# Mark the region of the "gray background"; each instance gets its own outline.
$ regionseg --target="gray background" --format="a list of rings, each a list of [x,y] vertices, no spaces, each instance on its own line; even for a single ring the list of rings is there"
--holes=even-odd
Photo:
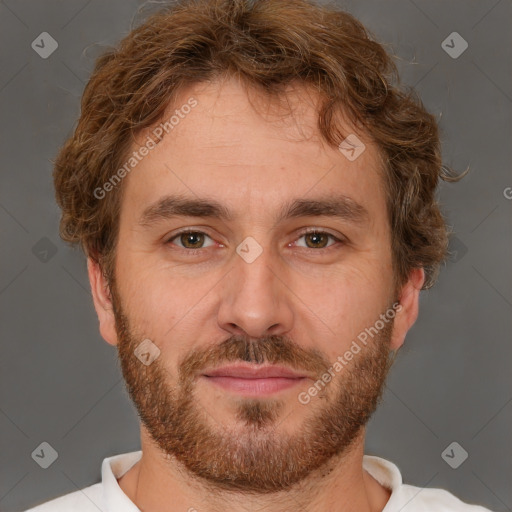
[[[465,501],[482,504],[496,511],[512,510],[512,461],[511,310],[511,202],[503,192],[512,185],[511,165],[512,49],[510,0],[351,1],[340,2],[401,58],[399,66],[404,82],[416,86],[429,110],[441,117],[444,162],[461,171],[470,165],[471,173],[459,184],[442,184],[440,197],[446,217],[455,230],[452,261],[444,267],[437,284],[430,292],[422,292],[420,317],[408,337],[389,380],[384,400],[369,426],[366,453],[388,458],[400,467],[406,484],[446,488]],[[98,482],[103,457],[139,449],[137,416],[125,391],[114,349],[100,339],[81,252],[66,247],[58,237],[59,212],[53,198],[51,160],[76,123],[82,90],[102,45],[114,44],[129,31],[140,0],[81,0],[65,1],[5,0],[0,2],[0,110],[2,117],[0,144],[1,179],[0,200],[1,238],[0,251],[1,371],[0,412],[1,451],[0,510],[16,511]],[[58,458],[46,471],[38,466],[30,455],[45,440],[58,452]],[[44,30],[58,41],[58,50],[44,60],[30,46]],[[470,44],[461,56],[453,60],[440,45],[455,30]],[[455,440],[470,454],[458,469],[452,469],[440,455]]]

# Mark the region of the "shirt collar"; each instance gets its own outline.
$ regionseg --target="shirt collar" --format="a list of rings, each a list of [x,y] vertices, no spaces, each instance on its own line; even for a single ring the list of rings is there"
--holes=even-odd
[[[124,474],[137,462],[142,458],[142,450],[127,453],[105,458],[102,464],[102,473],[103,495],[107,511],[141,512],[122,490],[117,481]]]
[[[397,510],[396,506],[397,502],[400,498],[400,489],[403,483],[400,471],[396,465],[389,461],[376,456],[364,455],[363,458],[363,469],[365,470],[383,486],[391,491],[391,495],[382,512],[390,512],[393,510]]]

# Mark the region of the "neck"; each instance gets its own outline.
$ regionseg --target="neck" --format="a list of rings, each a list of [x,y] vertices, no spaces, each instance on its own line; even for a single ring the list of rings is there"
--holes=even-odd
[[[381,512],[390,497],[390,491],[381,486],[362,466],[364,443],[364,429],[347,452],[291,488],[282,491],[260,495],[238,491],[219,490],[191,474],[175,459],[166,458],[150,439],[142,426],[141,437],[142,457],[118,482],[122,490],[139,509],[148,512],[161,512],[169,510],[169,503],[176,510],[214,512],[238,512],[246,510],[259,510],[267,512],[284,512],[292,509],[307,512],[358,510],[360,512]]]

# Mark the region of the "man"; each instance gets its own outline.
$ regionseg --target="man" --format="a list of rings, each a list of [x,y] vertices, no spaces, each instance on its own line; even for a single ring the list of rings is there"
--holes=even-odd
[[[433,284],[447,248],[446,227],[434,196],[438,180],[449,179],[442,168],[437,125],[420,101],[396,87],[391,59],[352,16],[336,9],[299,1],[186,1],[158,13],[128,35],[117,49],[100,58],[84,93],[80,122],[54,162],[57,199],[63,211],[61,230],[64,240],[81,244],[87,254],[90,284],[103,338],[118,349],[123,374],[141,419],[141,451],[106,458],[102,467],[102,482],[36,507],[35,511],[270,511],[484,511],[482,507],[466,504],[443,489],[421,489],[403,484],[398,467],[379,457],[364,455],[365,426],[378,403],[392,359],[417,317],[419,293]]]

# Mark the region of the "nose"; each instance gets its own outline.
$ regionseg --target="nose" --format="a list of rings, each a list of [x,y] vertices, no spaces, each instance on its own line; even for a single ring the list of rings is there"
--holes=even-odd
[[[272,257],[268,252],[264,251],[257,259],[249,263],[236,254],[234,258],[234,268],[228,273],[226,283],[222,286],[221,301],[218,311],[218,323],[220,327],[234,335],[244,335],[255,338],[271,335],[284,335],[292,329],[293,323],[293,311],[291,301],[291,293],[286,284],[283,272],[279,270],[277,263],[271,261]]]

